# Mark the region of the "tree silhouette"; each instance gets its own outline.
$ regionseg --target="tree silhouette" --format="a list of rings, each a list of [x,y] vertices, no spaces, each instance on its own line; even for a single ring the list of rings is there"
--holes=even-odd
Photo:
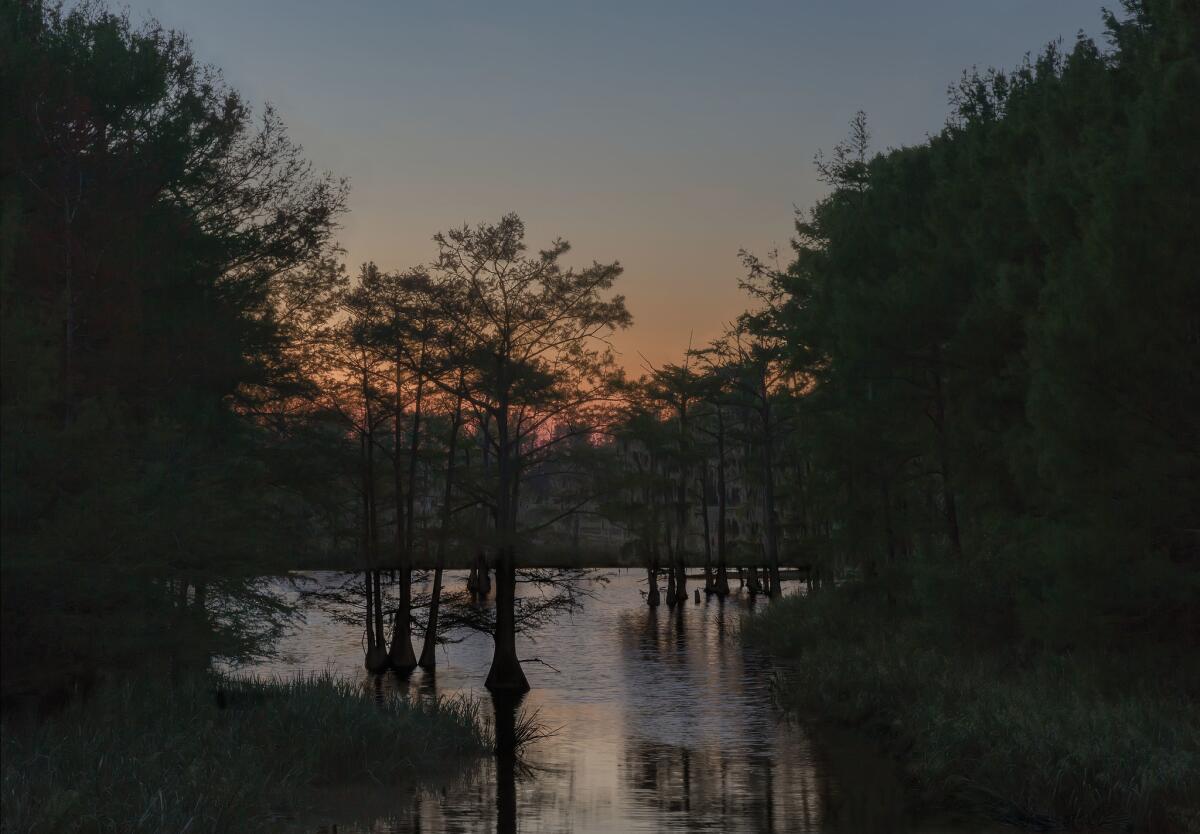
[[[438,337],[450,365],[462,370],[461,389],[442,380],[436,384],[462,397],[480,415],[478,428],[494,457],[496,471],[484,500],[494,518],[496,587],[495,653],[486,684],[492,691],[524,691],[529,687],[515,650],[517,550],[529,534],[557,519],[522,525],[519,509],[522,483],[538,468],[566,455],[572,439],[589,437],[605,418],[617,378],[607,337],[615,330],[632,322],[621,295],[605,297],[622,270],[618,264],[595,264],[579,270],[564,267],[560,261],[570,247],[560,239],[535,255],[527,254],[522,221],[511,213],[496,223],[456,229],[434,236],[440,252],[428,272],[442,305],[444,317]],[[567,515],[587,502],[582,501],[556,515]]]

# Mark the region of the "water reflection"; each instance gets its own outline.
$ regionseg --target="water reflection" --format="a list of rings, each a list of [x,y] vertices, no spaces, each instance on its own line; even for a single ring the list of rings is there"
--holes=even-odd
[[[517,794],[516,790],[517,746],[516,714],[524,695],[500,694],[492,693],[494,716],[495,752],[496,816],[496,834],[514,834],[517,830]]]
[[[541,657],[550,665],[529,664],[526,671],[534,690],[523,697],[490,699],[497,743],[496,755],[453,783],[418,793],[376,788],[323,794],[314,798],[321,813],[296,823],[298,830],[353,832],[645,832],[668,831],[786,832],[885,832],[917,830],[906,819],[905,795],[893,764],[849,737],[813,739],[806,728],[780,720],[770,703],[766,660],[743,647],[736,637],[738,620],[749,603],[745,594],[650,609],[639,594],[645,575],[622,574],[593,589],[596,596],[546,634],[519,640],[521,657]],[[361,632],[315,610],[303,627],[285,641],[280,658],[245,671],[253,675],[326,670],[367,678],[361,670]],[[407,679],[387,674],[371,684],[421,697],[465,692],[489,702],[482,685],[492,653],[489,637],[473,634],[443,649],[435,676],[419,671]],[[517,738],[526,728],[521,719],[536,711],[543,726],[561,730],[514,755]],[[450,575],[449,584],[465,583],[465,575]]]

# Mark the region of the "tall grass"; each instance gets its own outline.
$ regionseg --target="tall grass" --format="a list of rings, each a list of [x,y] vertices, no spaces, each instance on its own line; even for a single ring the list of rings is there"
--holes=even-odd
[[[316,785],[359,782],[420,783],[448,778],[491,749],[490,734],[474,702],[459,699],[411,700],[394,695],[377,699],[374,693],[354,683],[327,675],[259,683],[203,678],[175,687],[142,681],[113,685],[38,726],[5,722],[3,744],[3,831],[8,832],[212,832],[269,830],[285,813],[303,808],[306,789]],[[217,708],[216,688],[224,690],[227,709]]]
[[[1200,831],[1200,708],[1186,676],[1134,657],[1038,654],[1032,657],[932,639],[928,625],[915,618],[895,617],[872,605],[856,606],[837,591],[782,600],[745,622],[743,637],[785,659],[775,679],[776,694],[783,707],[869,728],[891,740],[930,800],[953,799],[1023,827],[1129,830],[1153,832]]]

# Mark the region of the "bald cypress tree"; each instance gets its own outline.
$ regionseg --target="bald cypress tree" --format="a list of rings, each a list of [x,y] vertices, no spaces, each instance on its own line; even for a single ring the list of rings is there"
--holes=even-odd
[[[495,459],[495,474],[484,499],[493,516],[496,578],[495,651],[486,684],[492,692],[523,692],[529,687],[516,652],[518,609],[516,593],[520,548],[527,534],[521,518],[521,484],[546,462],[566,456],[574,439],[589,437],[614,391],[615,373],[607,337],[615,330],[632,322],[621,295],[607,295],[621,271],[619,264],[595,264],[579,270],[562,264],[569,245],[560,239],[535,254],[527,252],[524,224],[512,213],[495,222],[460,228],[437,234],[438,259],[427,269],[444,314],[437,337],[450,365],[464,373],[448,391],[463,398],[485,423],[478,427]]]

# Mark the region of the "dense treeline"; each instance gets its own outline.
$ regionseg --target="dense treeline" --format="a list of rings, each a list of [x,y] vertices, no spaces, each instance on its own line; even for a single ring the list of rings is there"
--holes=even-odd
[[[362,586],[330,603],[351,608],[364,627],[368,670],[414,669],[413,624],[426,626],[422,663],[432,669],[438,635],[454,624],[492,632],[498,645],[493,689],[527,689],[514,648],[515,633],[574,603],[556,592],[517,599],[517,552],[533,527],[552,523],[572,506],[546,506],[551,518],[520,511],[529,482],[551,464],[566,472],[583,456],[599,409],[618,377],[606,335],[631,321],[621,297],[607,294],[622,269],[614,263],[575,269],[560,263],[570,246],[560,239],[531,254],[519,217],[439,233],[432,262],[395,274],[366,263],[353,281],[345,276],[333,235],[348,192],[344,182],[312,170],[269,106],[258,116],[211,68],[198,64],[183,36],[88,4],[74,8],[13,1],[4,5],[4,183],[3,187],[4,651],[6,695],[41,695],[109,669],[170,660],[171,670],[204,669],[213,654],[231,658],[258,648],[288,613],[255,577],[291,568],[315,553],[340,555],[363,569]],[[464,594],[441,595],[441,568],[448,545],[478,551],[475,591],[496,582],[496,606],[452,607]],[[438,563],[431,597],[412,598],[412,561],[417,550]],[[574,572],[539,570],[521,574],[544,588],[561,588]]]
[[[870,156],[865,118],[855,119],[850,138],[818,163],[832,193],[798,218],[794,261],[781,270],[750,258],[751,287],[764,303],[754,325],[785,340],[791,367],[805,380],[790,441],[802,460],[801,493],[820,534],[803,538],[815,561],[835,565],[848,581],[776,607],[750,632],[804,665],[780,696],[853,720],[870,720],[906,737],[914,768],[927,784],[968,792],[1015,821],[1035,824],[1132,822],[1155,830],[1194,824],[1200,775],[1200,729],[1188,712],[1200,685],[1200,249],[1196,239],[1200,186],[1200,18],[1188,2],[1130,2],[1123,17],[1107,16],[1110,51],[1082,38],[1067,52],[1055,45],[1011,72],[970,73],[954,91],[954,116],[928,143]]]
[[[794,439],[804,456],[806,499],[833,523],[818,547],[861,566],[868,577],[892,567],[956,578],[936,606],[962,611],[965,626],[1057,646],[1139,641],[1190,642],[1199,634],[1200,424],[1200,251],[1194,239],[1200,199],[1200,25],[1184,3],[1138,3],[1122,21],[1110,16],[1111,53],[1081,39],[1067,54],[1054,46],[1013,72],[968,75],[955,91],[955,118],[928,143],[868,157],[865,119],[856,120],[851,138],[820,164],[833,192],[798,220],[794,262],[781,272],[752,261],[753,286],[768,302],[757,323],[784,338],[792,365],[809,381]]]
[[[0,19],[3,161],[0,285],[3,299],[3,639],[5,693],[37,691],[135,658],[180,659],[190,645],[236,654],[248,647],[242,639],[274,622],[273,603],[242,581],[312,534],[311,511],[295,494],[306,478],[270,421],[252,419],[306,387],[289,343],[337,285],[332,235],[346,196],[345,183],[313,171],[270,108],[258,115],[208,67],[198,64],[183,36],[84,4],[71,10],[17,0],[3,3]]]

